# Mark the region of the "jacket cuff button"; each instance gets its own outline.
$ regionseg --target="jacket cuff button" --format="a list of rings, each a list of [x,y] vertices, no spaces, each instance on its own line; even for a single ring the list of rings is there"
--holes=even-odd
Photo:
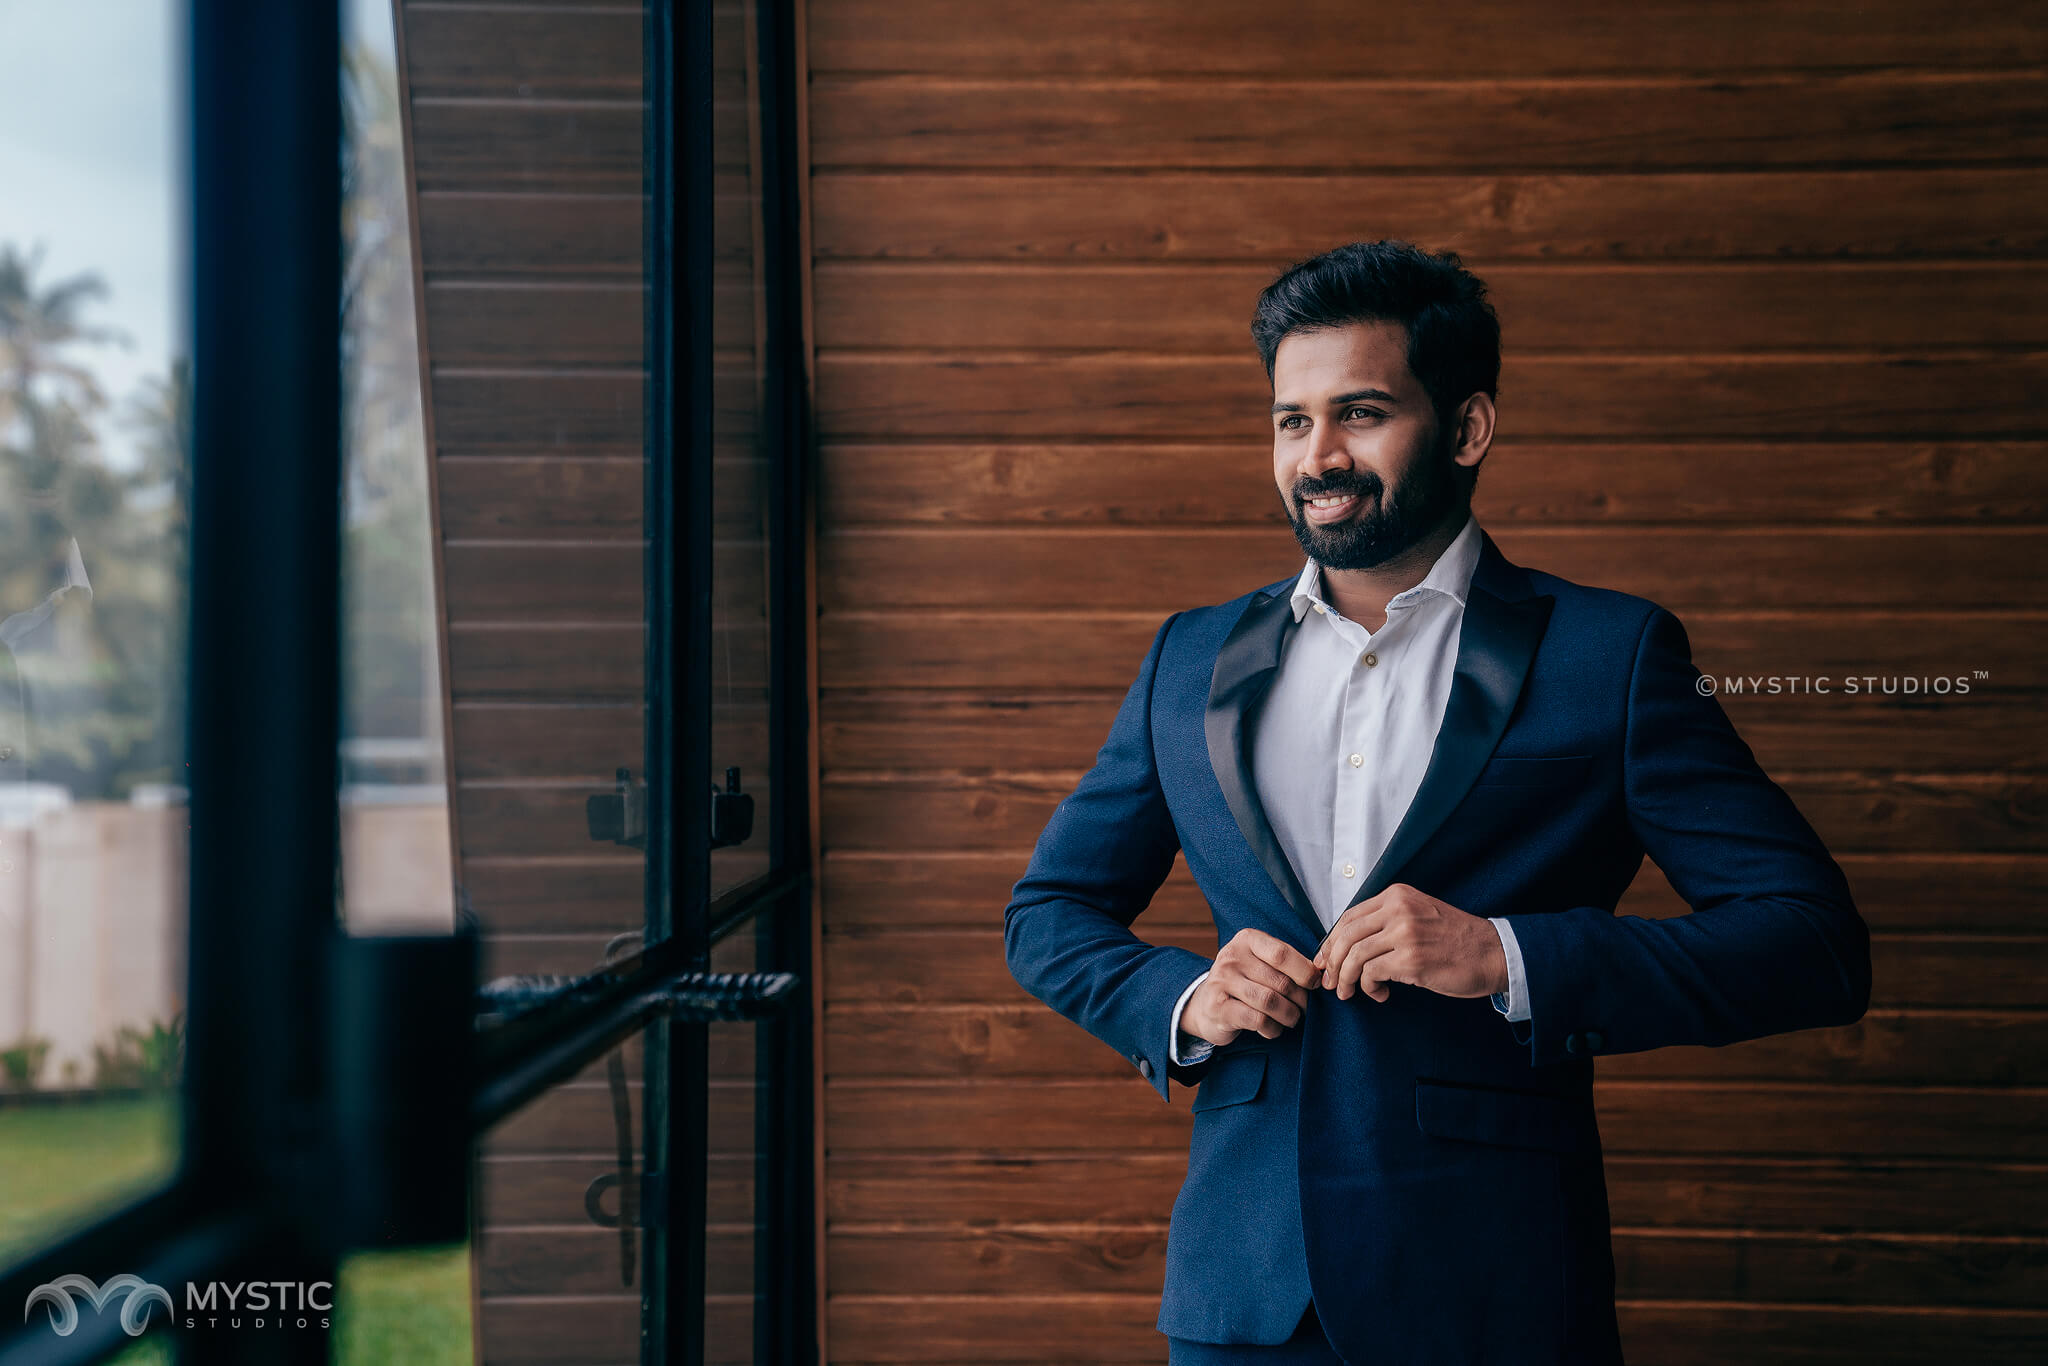
[[[1576,1054],[1581,1051],[1582,1037],[1579,1033],[1571,1033],[1564,1038],[1564,1048],[1567,1053]]]
[[[1153,1074],[1153,1068],[1148,1058],[1140,1057],[1137,1061],[1137,1068],[1141,1076],[1147,1079],[1151,1078]]]
[[[1587,1051],[1596,1051],[1602,1048],[1605,1042],[1603,1034],[1598,1031],[1589,1030],[1583,1035]]]

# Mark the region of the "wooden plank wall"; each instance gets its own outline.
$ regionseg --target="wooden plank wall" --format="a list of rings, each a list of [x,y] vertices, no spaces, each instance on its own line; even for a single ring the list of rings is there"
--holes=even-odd
[[[444,572],[461,879],[486,931],[486,973],[590,971],[613,935],[644,924],[644,861],[637,852],[589,841],[584,797],[611,787],[618,766],[643,776],[644,488],[643,7],[638,4],[399,2]],[[601,1062],[498,1127],[486,1143],[478,1212],[479,1360],[510,1363],[625,1363],[640,1358],[640,1285],[621,1282],[619,1236],[585,1218],[586,1187],[618,1166],[611,1094]],[[714,773],[739,764],[767,829],[764,465],[757,446],[758,224],[751,179],[756,143],[748,113],[750,41],[739,5],[715,10],[718,203],[716,562]],[[733,1024],[714,1029],[707,1360],[750,1361],[753,1323],[754,1028]],[[713,886],[729,887],[763,870],[762,851],[743,847],[714,856]],[[714,951],[715,971],[751,970],[751,941],[742,934]],[[625,1048],[635,1139],[643,1115],[638,1041]]]
[[[1269,476],[1265,381],[1246,336],[1254,294],[1286,262],[1349,239],[1395,236],[1456,250],[1493,285],[1507,350],[1498,447],[1479,485],[1479,513],[1512,559],[1651,596],[1682,614],[1709,673],[1833,676],[1834,696],[1732,698],[1735,721],[1841,857],[1874,933],[1875,1003],[1862,1024],[1729,1047],[1603,1058],[1599,1085],[1628,1357],[1638,1363],[2036,1361],[2048,1356],[2048,887],[2042,545],[2048,458],[2048,11],[2023,3],[1517,3],[1453,0],[1426,9],[1202,0],[808,0],[809,130],[821,507],[818,529],[825,941],[828,1342],[834,1362],[1163,1361],[1155,1322],[1168,1210],[1185,1168],[1187,1094],[1165,1107],[1122,1058],[1018,991],[1004,965],[999,913],[1049,812],[1087,766],[1160,619],[1283,576],[1299,563]],[[1207,908],[1179,873],[1137,929],[1213,954]],[[1849,676],[1965,677],[1965,697],[1844,697]],[[1651,869],[1622,909],[1660,916],[1685,909]]]

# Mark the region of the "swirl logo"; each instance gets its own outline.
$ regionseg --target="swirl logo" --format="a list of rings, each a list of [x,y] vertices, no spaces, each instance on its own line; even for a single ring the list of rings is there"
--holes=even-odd
[[[79,1327],[80,1315],[74,1295],[88,1300],[96,1313],[117,1296],[124,1297],[120,1315],[121,1328],[130,1336],[140,1337],[146,1329],[151,1305],[161,1302],[167,1315],[175,1315],[175,1304],[166,1289],[125,1272],[110,1279],[103,1288],[83,1275],[67,1275],[35,1288],[28,1296],[23,1317],[26,1323],[39,1303],[47,1306],[52,1327],[58,1336],[68,1337]]]

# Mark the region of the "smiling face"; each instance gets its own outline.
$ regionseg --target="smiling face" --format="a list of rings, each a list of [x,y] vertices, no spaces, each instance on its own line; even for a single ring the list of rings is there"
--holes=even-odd
[[[1369,569],[1400,556],[1454,518],[1460,525],[1469,505],[1469,485],[1459,466],[1476,471],[1491,437],[1491,404],[1484,394],[1475,395],[1455,411],[1456,424],[1440,433],[1430,396],[1407,366],[1407,330],[1398,322],[1374,321],[1289,333],[1275,351],[1273,425],[1275,479],[1304,552],[1330,569]]]

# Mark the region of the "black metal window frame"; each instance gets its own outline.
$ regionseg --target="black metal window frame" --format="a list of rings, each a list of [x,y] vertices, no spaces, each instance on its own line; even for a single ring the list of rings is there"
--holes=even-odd
[[[473,963],[474,930],[387,968],[336,926],[337,746],[340,697],[340,4],[329,1],[188,0],[185,50],[193,396],[188,1033],[179,1168],[166,1188],[60,1240],[0,1278],[0,1305],[24,1303],[33,1287],[74,1272],[102,1281],[124,1271],[164,1285],[212,1279],[333,1281],[342,1254],[380,1241],[356,1209],[466,1183],[467,1167],[364,1172],[365,1128],[404,1106],[353,1087],[368,1040],[334,1006],[422,964],[460,994],[420,1018],[457,1024],[428,1056],[466,1071],[444,1142],[424,1150],[469,1158],[470,1139],[639,1030],[649,1028],[645,1150],[667,1208],[648,1210],[643,1270],[643,1361],[702,1366],[710,1019],[758,1017],[755,1360],[781,1365],[816,1362],[809,853],[807,692],[805,559],[810,437],[804,378],[793,8],[755,0],[767,328],[765,440],[771,461],[771,871],[714,901],[709,894],[711,559],[712,14],[704,0],[652,0],[648,15],[649,367],[648,746],[648,913],[646,949],[468,1037],[470,981],[448,980],[450,966]],[[0,1317],[0,1366],[84,1364],[133,1345],[113,1315],[90,1316],[68,1337]],[[208,1340],[209,1361],[325,1361],[327,1336],[309,1331]],[[713,943],[751,924],[764,970],[745,983],[706,975]],[[395,1213],[387,1246],[436,1227]],[[416,1085],[452,1089],[414,1068]]]

